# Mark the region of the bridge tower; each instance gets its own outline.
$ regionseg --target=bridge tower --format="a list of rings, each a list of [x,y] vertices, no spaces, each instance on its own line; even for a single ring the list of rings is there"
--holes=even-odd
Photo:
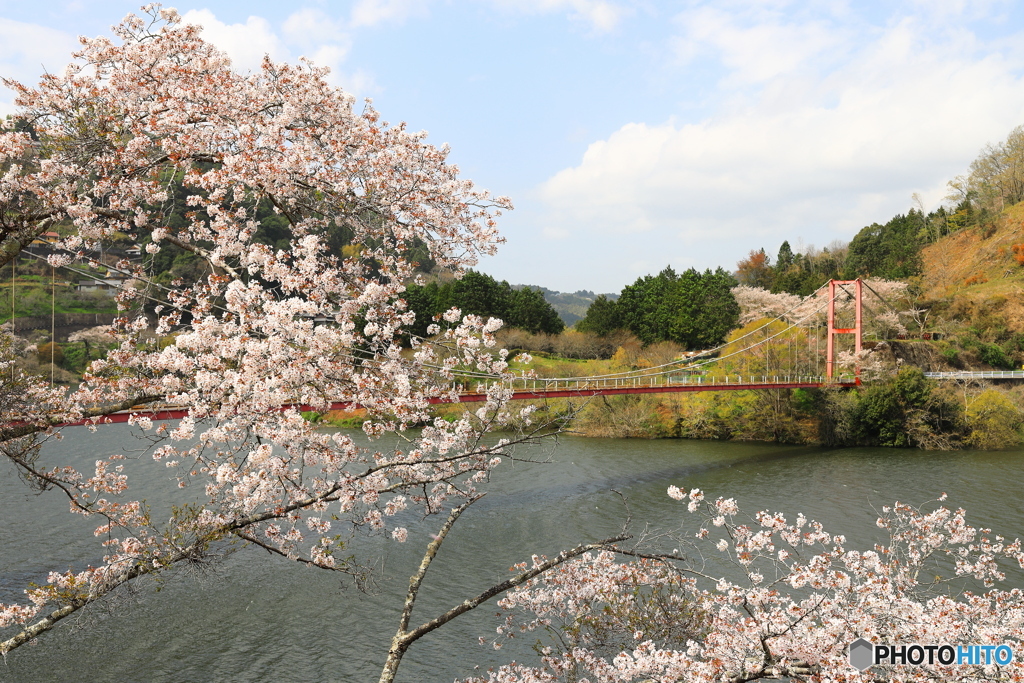
[[[845,334],[854,334],[854,350],[858,356],[862,350],[862,283],[861,279],[847,281],[831,280],[829,284],[829,292],[826,371],[826,376],[830,379],[834,377],[836,367],[836,335]],[[852,295],[854,302],[854,327],[838,327],[836,323],[836,298],[840,290],[850,295],[849,285],[853,287]],[[855,368],[855,374],[859,384],[859,364]]]

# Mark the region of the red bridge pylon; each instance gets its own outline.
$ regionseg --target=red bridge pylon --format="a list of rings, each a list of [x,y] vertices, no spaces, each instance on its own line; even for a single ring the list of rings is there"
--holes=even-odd
[[[829,292],[827,345],[826,376],[830,379],[834,378],[836,363],[836,349],[835,336],[841,334],[853,334],[855,339],[854,351],[858,358],[862,350],[862,283],[861,279],[847,281],[831,280],[829,284]],[[838,289],[849,294],[846,285],[853,285],[854,289],[853,296],[855,306],[854,319],[854,327],[836,327],[836,300]],[[859,385],[860,363],[855,366],[855,375]]]

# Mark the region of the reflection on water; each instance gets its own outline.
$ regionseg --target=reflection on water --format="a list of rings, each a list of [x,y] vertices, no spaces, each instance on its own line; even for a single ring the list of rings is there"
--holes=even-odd
[[[1024,528],[1018,488],[1024,463],[1021,452],[932,453],[878,449],[833,450],[722,442],[613,440],[561,437],[556,445],[529,454],[550,463],[507,462],[493,475],[488,494],[462,517],[430,570],[416,615],[422,621],[506,577],[511,564],[618,532],[629,508],[635,524],[663,528],[688,523],[683,508],[664,493],[669,484],[737,498],[743,510],[801,511],[847,536],[851,549],[880,540],[873,510],[897,500],[919,504],[947,491],[951,504],[966,507],[970,521],[1016,537]],[[363,681],[376,679],[396,623],[408,577],[440,520],[412,521],[409,543],[402,545],[378,537],[359,544],[382,558],[384,575],[371,596],[358,592],[338,576],[288,563],[254,549],[241,550],[212,565],[181,572],[155,592],[155,583],[140,584],[141,591],[89,610],[0,663],[0,680],[15,682],[71,681]],[[16,597],[27,581],[44,579],[48,569],[79,568],[102,555],[89,521],[67,514],[67,503],[54,493],[32,494],[4,464],[0,483],[0,601]],[[400,681],[448,681],[471,672],[474,662],[486,667],[510,657],[477,644],[477,636],[493,634],[495,608],[485,606],[415,644],[403,664]],[[49,449],[89,462],[97,455],[140,450],[143,445],[125,425],[109,425],[94,434],[78,429]],[[147,470],[146,497],[157,510],[168,503],[159,496],[169,472],[144,457],[133,465]]]

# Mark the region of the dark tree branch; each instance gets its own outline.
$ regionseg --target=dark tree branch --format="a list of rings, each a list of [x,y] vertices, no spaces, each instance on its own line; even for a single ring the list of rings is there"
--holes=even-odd
[[[592,550],[606,549],[615,551],[614,544],[631,538],[630,534],[623,534],[590,544],[581,544],[539,564],[503,582],[496,584],[474,597],[463,602],[411,631],[407,631],[416,599],[426,572],[449,531],[463,511],[482,496],[482,493],[453,510],[439,532],[430,543],[417,571],[410,579],[410,587],[407,595],[398,630],[393,638],[386,662],[378,683],[393,683],[403,656],[413,642],[498,595],[522,584],[567,561]]]

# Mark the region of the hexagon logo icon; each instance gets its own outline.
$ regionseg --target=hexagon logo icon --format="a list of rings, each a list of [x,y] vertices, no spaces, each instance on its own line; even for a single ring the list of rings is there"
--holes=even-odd
[[[858,670],[863,671],[873,665],[873,653],[874,647],[871,642],[863,638],[858,638],[849,645],[849,664]]]

